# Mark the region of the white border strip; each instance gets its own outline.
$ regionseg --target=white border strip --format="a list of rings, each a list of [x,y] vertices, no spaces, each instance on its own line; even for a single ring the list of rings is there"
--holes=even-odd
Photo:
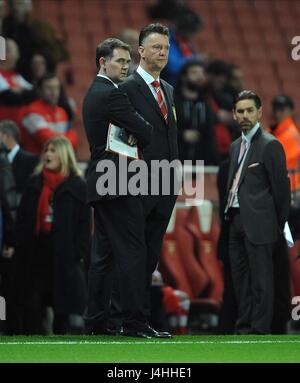
[[[174,345],[211,344],[275,344],[300,344],[300,339],[298,340],[248,340],[216,341],[130,341],[67,341],[16,341],[0,342],[0,346],[11,345],[113,345],[166,345],[170,344]]]

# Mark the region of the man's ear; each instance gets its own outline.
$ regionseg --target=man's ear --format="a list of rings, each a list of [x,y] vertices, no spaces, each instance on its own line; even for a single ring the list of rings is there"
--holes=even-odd
[[[258,110],[258,118],[261,119],[262,117],[262,108],[261,106]]]
[[[139,46],[138,48],[138,52],[139,52],[141,58],[144,59],[144,54],[145,48],[143,46]]]
[[[233,119],[236,121],[237,120],[235,112],[235,109],[232,109]]]
[[[104,57],[100,57],[99,62],[100,68],[103,67],[105,68],[106,60]]]

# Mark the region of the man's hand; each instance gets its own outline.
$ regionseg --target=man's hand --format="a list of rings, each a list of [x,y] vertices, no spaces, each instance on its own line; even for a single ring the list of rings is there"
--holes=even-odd
[[[24,91],[23,90],[22,88],[19,88],[15,89],[11,89],[12,92],[16,94],[20,94]]]
[[[198,131],[191,129],[185,129],[183,133],[183,138],[185,142],[190,143],[197,143],[199,141],[200,137],[200,133]]]
[[[15,249],[12,247],[4,246],[2,253],[2,257],[8,259],[13,257]]]
[[[132,146],[133,146],[137,143],[137,139],[131,134],[130,133],[128,140],[128,144]]]

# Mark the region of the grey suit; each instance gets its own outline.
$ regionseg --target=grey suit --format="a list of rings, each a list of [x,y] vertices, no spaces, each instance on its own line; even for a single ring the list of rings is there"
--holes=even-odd
[[[251,145],[244,162],[239,182],[238,195],[239,209],[230,209],[226,217],[229,222],[229,254],[235,291],[238,303],[238,319],[236,325],[236,331],[242,333],[252,332],[257,333],[269,333],[273,311],[273,277],[272,246],[278,239],[283,230],[284,224],[288,217],[290,198],[290,189],[286,166],[285,154],[281,144],[272,136],[265,132],[260,128],[252,139]],[[241,138],[232,143],[227,192],[227,199],[237,168],[237,161],[239,153]]]

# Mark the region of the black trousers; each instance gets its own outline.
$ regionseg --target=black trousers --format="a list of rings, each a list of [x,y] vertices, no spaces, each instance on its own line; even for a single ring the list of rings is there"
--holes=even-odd
[[[224,286],[221,308],[220,308],[218,328],[218,334],[232,334],[234,333],[236,318],[237,320],[237,305],[233,285],[232,276],[229,258],[229,226],[226,222],[222,222],[221,227],[220,233],[218,241],[218,259],[222,262],[223,266]]]
[[[277,242],[273,246],[273,258],[274,292],[274,301],[273,318],[271,328],[272,334],[285,334],[287,331],[287,323],[290,318],[291,308],[290,270],[288,250],[285,238],[282,235]],[[218,334],[233,334],[235,329],[235,325],[237,318],[237,308],[236,297],[235,297],[228,251],[228,240],[227,235],[223,236],[225,230],[223,225],[221,232],[218,246],[219,256],[223,262],[224,288],[222,303],[219,318],[219,323]]]
[[[229,253],[234,289],[237,301],[238,309],[238,316],[235,328],[236,333],[250,333],[266,334],[271,332],[271,325],[272,321],[274,300],[273,295],[273,271],[272,250],[273,244],[255,245],[248,240],[242,224],[241,217],[237,209],[231,216],[229,231]]]
[[[92,245],[92,250],[88,280],[88,303],[85,315],[86,326],[105,328],[109,319],[110,305],[114,278],[118,277],[120,302],[124,323],[128,327],[136,327],[145,322],[144,311],[146,268],[145,222],[143,206],[140,197],[125,196],[109,200],[96,202],[94,206],[95,230]]]
[[[290,267],[288,249],[286,241],[283,235],[274,245],[273,250],[273,258],[274,280],[274,306],[273,319],[271,328],[272,330],[272,334],[285,334],[287,330],[287,323],[291,316],[291,296],[290,273]]]
[[[46,306],[54,307],[53,306],[54,277],[53,240],[52,233],[41,233],[37,239],[36,245],[33,257],[30,279],[27,296],[22,310],[20,327],[18,328],[17,332],[26,335],[45,334],[45,329],[43,323],[46,313]],[[54,314],[52,330],[54,334],[62,335],[74,332],[70,325],[69,314],[57,313],[53,307],[53,314]]]
[[[235,325],[237,318],[237,307],[236,298],[234,292],[231,269],[229,259],[223,259],[224,288],[222,300],[222,304],[220,309],[218,329],[218,334],[233,334],[235,330]]]
[[[172,196],[146,196],[141,199],[142,203],[144,215],[144,235],[146,250],[146,274],[143,287],[145,293],[143,303],[143,317],[145,322],[150,322],[151,312],[151,289],[152,275],[157,266],[161,250],[164,235],[167,229],[177,196]],[[120,280],[121,278],[119,270],[115,275],[114,286],[112,298],[110,322],[113,327],[120,327],[122,324],[122,319],[123,315],[121,305],[120,303],[122,290]]]
[[[145,197],[143,200],[143,205],[145,217],[145,235],[147,251],[146,283],[146,296],[144,310],[147,320],[150,320],[151,312],[151,291],[152,275],[158,264],[162,246],[163,239],[168,226],[177,197],[173,195],[167,196],[150,196]]]

